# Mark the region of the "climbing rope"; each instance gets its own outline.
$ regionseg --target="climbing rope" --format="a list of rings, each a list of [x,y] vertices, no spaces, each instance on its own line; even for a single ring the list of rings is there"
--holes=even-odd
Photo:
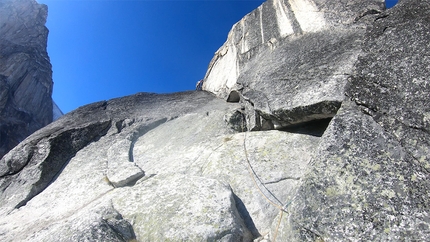
[[[244,134],[243,147],[247,164],[248,171],[251,178],[252,178],[253,182],[254,185],[265,200],[270,204],[279,209],[280,213],[280,217],[274,234],[273,241],[277,241],[276,240],[284,211],[286,214],[286,208],[292,201],[288,202],[287,204],[283,206],[281,202],[276,197],[263,183],[252,167],[248,154],[246,145],[247,133],[249,131],[243,132]],[[258,179],[261,184],[269,194],[275,198],[278,203],[275,202],[270,199],[266,195],[262,190],[258,184],[257,179]],[[242,132],[244,129],[244,127],[242,123]]]
[[[253,181],[254,185],[265,200],[267,200],[269,204],[270,204],[279,209],[280,213],[278,222],[275,231],[273,239],[273,241],[277,241],[276,240],[281,222],[282,221],[283,213],[288,213],[286,210],[287,208],[292,202],[294,198],[292,198],[289,202],[282,206],[282,202],[277,199],[276,197],[263,183],[252,167],[248,154],[246,145],[247,133],[250,131],[245,131],[244,126],[245,118],[243,118],[242,121],[242,131],[244,134],[243,147],[247,164],[249,174]],[[320,233],[318,233],[298,222],[293,219],[294,222],[307,231],[311,233],[315,234],[320,241],[324,241],[324,240]],[[274,202],[266,196],[266,195],[261,189],[257,182],[257,178],[259,181],[269,194],[271,194],[276,200],[279,204],[278,204]]]
[[[283,206],[276,203],[269,199],[266,195],[261,189],[257,182],[256,177],[260,182],[262,184],[261,180],[258,176],[254,171],[250,162],[248,155],[246,144],[246,133],[248,132],[244,132],[244,138],[243,147],[245,152],[245,158],[247,162],[248,171],[250,176],[252,179],[255,186],[262,196],[271,204],[277,208],[282,211],[284,211],[284,210]],[[273,195],[265,186],[264,187],[267,191],[268,192]],[[275,198],[279,203],[279,201],[275,196]]]
[[[244,132],[244,139],[243,146],[249,174],[253,181],[254,185],[262,196],[264,198],[268,201],[268,203],[279,209],[280,213],[280,217],[276,228],[274,236],[273,241],[276,241],[276,236],[277,238],[278,231],[282,218],[283,212],[286,212],[284,206],[281,205],[274,202],[266,196],[266,195],[261,189],[257,182],[257,178],[259,180],[261,184],[263,184],[258,176],[254,171],[252,167],[249,159],[247,150],[246,143],[247,132]],[[263,186],[267,191],[269,193],[280,203],[281,203],[270,191],[267,187]]]

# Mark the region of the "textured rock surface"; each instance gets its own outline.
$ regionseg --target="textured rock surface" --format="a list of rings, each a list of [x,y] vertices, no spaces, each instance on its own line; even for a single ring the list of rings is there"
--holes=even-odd
[[[209,75],[220,75],[219,83],[207,76],[206,89],[215,84],[221,87],[212,94],[203,91],[166,94],[140,94],[87,105],[68,114],[30,136],[0,160],[0,240],[7,241],[258,241],[428,241],[430,237],[429,179],[429,77],[430,3],[426,1],[404,0],[391,10],[379,12],[382,2],[334,1],[291,1],[268,1],[235,26],[227,42],[231,41],[240,26],[249,26],[239,47],[253,46],[244,54],[229,56],[243,67],[231,87],[225,78],[233,67],[223,60],[210,66]],[[294,9],[293,34],[284,29],[272,46],[256,41],[262,30],[250,24],[258,20],[279,36],[279,16],[290,16],[288,10]],[[308,24],[306,16],[312,16],[311,20],[321,18],[320,25]],[[285,78],[283,86],[277,85],[277,78]],[[303,32],[295,32],[299,25]],[[261,131],[243,132],[250,129]]]
[[[277,129],[312,120],[333,117],[338,109],[344,97],[344,87],[360,52],[367,15],[380,12],[384,6],[384,0],[361,1],[313,0],[269,0],[244,18],[233,27],[225,44],[218,50],[210,64],[202,88],[230,101],[239,101],[230,96],[233,91],[245,104],[249,130]]]
[[[33,0],[2,0],[0,3],[0,158],[2,156],[36,130],[53,121],[53,103],[51,97],[53,87],[51,65],[46,50],[48,30],[45,26],[47,15],[47,6],[38,4]]]
[[[397,6],[376,17],[373,26],[367,31],[362,54],[357,63],[346,92],[353,102],[345,102],[333,120],[323,137],[317,155],[313,158],[311,171],[307,174],[294,202],[283,231],[283,240],[313,240],[319,238],[332,241],[362,240],[369,241],[425,241],[430,239],[430,213],[429,151],[430,129],[428,116],[429,112],[430,72],[429,44],[430,36],[430,3],[426,1],[401,1]]]
[[[135,239],[142,241],[162,239],[189,240],[249,241],[269,232],[271,221],[278,215],[278,210],[267,203],[262,194],[281,205],[292,198],[313,152],[318,145],[319,135],[273,131],[262,133],[241,133],[236,130],[237,123],[246,121],[227,118],[240,111],[240,105],[228,103],[205,92],[190,92],[165,95],[142,94],[89,105],[72,112],[33,134],[1,160],[1,215],[8,215],[0,222],[0,232],[5,240],[22,240],[49,241],[68,240],[79,235],[90,240],[105,238],[115,240],[133,235]],[[114,218],[128,234],[117,229],[105,217]],[[53,236],[52,233],[60,233],[63,237]],[[65,221],[66,226],[58,226]]]
[[[142,94],[89,105],[72,112],[32,135],[1,160],[1,199],[2,215],[10,214],[0,222],[0,230],[4,240],[27,240],[33,237],[37,241],[58,241],[59,237],[51,235],[56,232],[65,236],[60,239],[67,240],[82,233],[92,241],[102,237],[111,238],[121,238],[132,235],[137,239],[143,241],[165,238],[176,240],[219,240],[226,241],[249,240],[253,238],[236,207],[236,202],[231,186],[209,177],[197,176],[190,172],[196,165],[206,163],[205,159],[195,160],[205,148],[198,143],[205,139],[208,144],[234,132],[223,116],[238,109],[238,105],[226,103],[205,92],[191,92],[165,95]],[[150,157],[152,153],[159,152],[155,146],[150,153],[141,154],[140,143],[152,130],[158,130],[169,139],[188,145],[188,150],[183,150],[181,146],[173,147],[171,151],[165,149],[160,157]],[[105,216],[115,218],[127,234],[110,225]],[[147,165],[158,166],[165,155],[167,163],[163,170],[149,169]],[[19,229],[11,229],[20,223],[27,224]],[[65,220],[69,226],[55,226]],[[91,212],[88,217],[85,211],[98,211],[102,212]],[[127,232],[131,223],[133,232]],[[189,137],[188,143],[181,138]],[[51,226],[56,229],[46,231]],[[63,192],[72,188],[72,192]]]

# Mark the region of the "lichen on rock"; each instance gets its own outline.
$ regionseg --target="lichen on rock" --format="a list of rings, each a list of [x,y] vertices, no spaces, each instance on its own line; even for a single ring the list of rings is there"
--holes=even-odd
[[[286,0],[269,0],[233,26],[226,43],[219,49],[209,66],[203,91],[164,94],[142,93],[83,106],[31,135],[0,160],[0,241],[11,241],[241,241],[426,241],[430,240],[429,173],[430,122],[429,97],[429,27],[430,5],[428,1],[404,0],[389,10],[384,10],[384,1]],[[10,90],[4,84],[7,77],[0,75],[0,93]],[[0,109],[8,101],[0,97]]]

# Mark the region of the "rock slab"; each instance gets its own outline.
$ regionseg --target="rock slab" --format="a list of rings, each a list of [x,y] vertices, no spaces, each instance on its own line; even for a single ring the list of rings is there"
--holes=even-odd
[[[236,54],[228,57],[230,49],[220,48],[221,60],[211,63],[206,82],[206,91],[159,94],[143,93],[88,105],[75,110],[31,135],[0,160],[0,241],[9,241],[279,241],[430,241],[429,172],[429,73],[430,5],[428,1],[404,0],[391,10],[383,10],[383,1],[291,1],[269,1],[247,16],[233,28],[227,43],[240,43]],[[234,79],[227,79],[235,63],[243,67]],[[232,38],[246,27],[245,34],[240,38]],[[246,50],[245,55],[237,55],[241,49]],[[276,85],[281,78],[285,86]],[[237,80],[230,87],[228,80]],[[212,84],[220,88],[210,90]]]

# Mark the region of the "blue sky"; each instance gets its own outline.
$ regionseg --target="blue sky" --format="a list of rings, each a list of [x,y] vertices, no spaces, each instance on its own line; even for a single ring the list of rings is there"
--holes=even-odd
[[[49,9],[47,26],[50,31],[48,39],[48,51],[53,67],[54,93],[53,98],[64,113],[86,104],[141,92],[167,93],[194,89],[197,81],[203,78],[209,63],[215,51],[224,43],[233,24],[263,3],[264,0],[120,0],[36,0],[47,5]]]

